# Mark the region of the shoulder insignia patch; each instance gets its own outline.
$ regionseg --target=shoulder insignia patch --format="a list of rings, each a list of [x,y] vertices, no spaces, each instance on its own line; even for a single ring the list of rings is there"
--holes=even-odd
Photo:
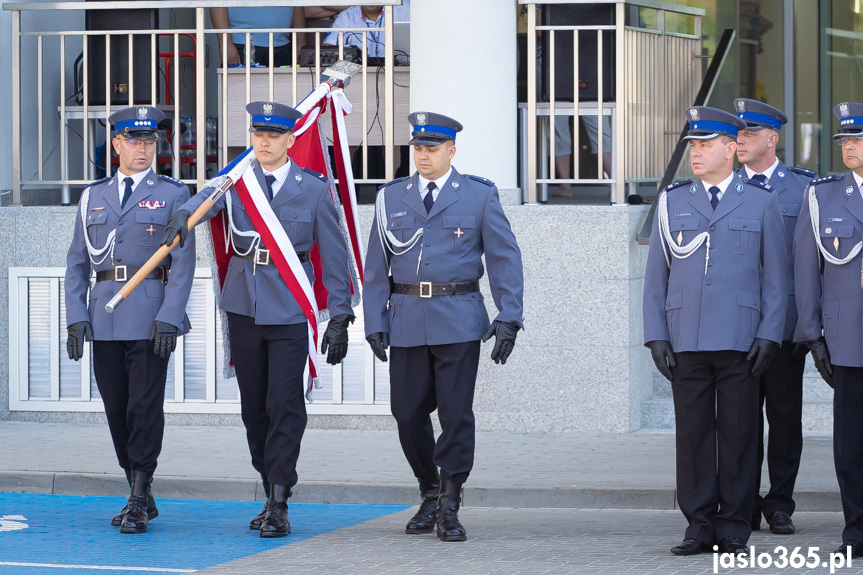
[[[302,170],[316,178],[326,183],[327,179],[323,174],[322,174],[313,170],[303,167],[302,166]]]
[[[773,189],[769,184],[758,181],[753,179],[743,178],[742,181],[747,184],[759,187],[768,191],[772,191]]]
[[[684,186],[689,184],[692,183],[692,179],[688,179],[673,183],[665,187],[663,190],[667,192],[676,188]]]
[[[496,186],[493,182],[485,178],[478,176],[467,174],[462,175],[467,178],[484,184],[491,187]]]
[[[842,179],[844,176],[844,174],[837,174],[835,175],[829,176],[814,180],[810,184],[812,185],[835,181]]]
[[[408,180],[410,179],[409,175],[404,177],[398,178],[386,183],[381,185],[378,189],[381,190],[392,185],[403,181]]]
[[[186,185],[181,181],[168,176],[163,174],[162,173],[159,177],[163,180],[171,183],[177,186],[182,187]]]
[[[789,170],[796,173],[801,175],[811,180],[817,178],[817,172],[803,168],[797,167],[788,167]]]

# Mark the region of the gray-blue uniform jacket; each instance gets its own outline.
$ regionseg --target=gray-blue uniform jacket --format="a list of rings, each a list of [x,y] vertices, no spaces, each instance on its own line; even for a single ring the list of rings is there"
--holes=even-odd
[[[375,222],[372,226],[365,266],[364,299],[364,318],[366,335],[381,332],[388,333],[391,346],[402,347],[448,344],[480,340],[490,324],[481,292],[425,298],[413,295],[391,294],[389,265],[394,283],[417,284],[421,282],[450,283],[478,280],[483,276],[483,253],[488,267],[491,291],[499,313],[495,319],[523,326],[523,273],[520,249],[500,203],[497,187],[488,180],[461,174],[454,169],[428,214],[421,199],[417,174],[390,182],[381,188],[380,194],[385,194],[387,227],[399,241],[408,241],[418,228],[423,228],[422,240],[406,253],[397,256],[383,249]],[[418,272],[418,258],[422,248],[422,254]]]
[[[815,191],[819,208],[819,238],[815,237],[807,195],[804,201],[795,236],[795,255],[797,304],[799,317],[794,339],[799,342],[816,339],[822,335],[822,326],[832,364],[850,367],[863,367],[863,270],[861,264],[863,257],[859,254],[845,265],[837,265],[824,260],[817,247],[817,241],[834,257],[843,258],[863,239],[863,200],[852,173],[814,180],[809,189]]]
[[[816,172],[794,167],[788,168],[780,161],[767,183],[778,198],[785,228],[789,268],[788,301],[782,338],[784,342],[792,340],[797,320],[797,312],[795,298],[793,249],[794,235],[803,199],[804,191],[811,181],[817,177]],[[748,177],[742,166],[738,171],[742,178]]]
[[[757,183],[745,181],[735,173],[714,214],[702,181],[686,182],[667,187],[669,229],[676,245],[680,233],[684,246],[703,231],[710,234],[709,261],[706,265],[707,242],[686,259],[679,259],[670,254],[659,236],[659,213],[654,221],[646,269],[643,303],[644,341],[669,340],[674,352],[735,350],[748,351],[755,337],[781,343],[787,297],[788,275],[786,241],[777,195]]]
[[[328,308],[331,317],[344,314],[352,315],[349,266],[347,248],[339,227],[338,211],[331,198],[327,181],[320,174],[300,167],[292,161],[287,178],[281,188],[275,191],[271,206],[297,252],[310,251],[317,241],[321,258],[323,281],[328,293]],[[256,325],[285,325],[305,323],[307,319],[274,264],[255,266],[253,261],[232,256],[222,289],[220,306],[226,311],[255,318]],[[232,216],[235,227],[242,232],[255,229],[235,189],[231,188]],[[206,188],[193,197],[181,207],[191,213],[207,199],[213,190]],[[240,252],[246,252],[251,244],[251,238],[232,234],[232,241]],[[226,208],[226,194],[206,213],[202,221],[208,220]],[[257,161],[253,159],[251,166],[262,189],[267,190],[263,172]],[[313,266],[307,261],[303,266],[311,285],[315,280]]]
[[[91,321],[95,340],[122,341],[147,340],[156,320],[177,326],[180,335],[187,333],[191,327],[185,311],[194,275],[196,255],[194,237],[191,233],[183,248],[176,248],[159,264],[171,270],[166,284],[158,279],[146,279],[109,315],[104,307],[125,284],[117,281],[97,281],[86,298],[92,271],[110,270],[114,266],[142,267],[158,248],[169,218],[189,197],[189,189],[182,182],[148,171],[121,210],[117,177],[106,178],[91,185],[85,216],[86,222],[82,222],[80,202],[76,219],[73,240],[68,252],[65,279],[66,326],[83,321]],[[92,246],[98,250],[104,246],[111,231],[116,230],[113,259],[108,254],[99,265],[93,265],[84,238],[85,228]]]

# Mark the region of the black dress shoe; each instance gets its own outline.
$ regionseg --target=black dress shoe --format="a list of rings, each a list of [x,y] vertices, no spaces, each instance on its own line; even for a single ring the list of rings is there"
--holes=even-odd
[[[441,485],[440,495],[437,502],[436,517],[437,535],[440,540],[446,542],[460,542],[466,540],[466,530],[460,522],[458,516],[458,512],[460,507],[461,489],[461,484],[454,483],[450,480],[442,480]]]
[[[846,539],[841,546],[834,551],[835,554],[840,554],[845,555],[848,551],[848,547],[851,548],[850,552],[852,558],[856,558],[863,557],[863,542],[851,539]]]
[[[137,470],[132,472],[132,482],[131,494],[126,507],[126,512],[121,521],[120,529],[121,533],[128,534],[139,534],[146,533],[149,518],[148,511],[148,493],[152,479],[152,474]]]
[[[771,532],[775,534],[780,534],[787,535],[795,533],[795,527],[789,514],[784,511],[778,510],[773,513],[768,520]]]
[[[147,502],[146,509],[148,520],[152,520],[160,515],[156,506],[154,498],[150,489],[148,487],[147,494]],[[112,526],[121,526],[123,517],[125,516],[128,511],[128,501],[126,505],[121,511],[121,512],[113,517],[111,523]]]
[[[440,484],[439,483],[421,485],[422,501],[416,514],[408,522],[405,529],[405,534],[420,534],[429,533],[434,530],[436,523],[436,511],[439,495]]]
[[[269,509],[270,501],[271,500],[267,499],[264,504],[262,510],[255,516],[250,520],[249,525],[249,529],[254,530],[260,530],[262,524],[264,520]]]
[[[670,552],[675,555],[680,556],[688,556],[703,553],[708,551],[709,545],[695,538],[686,538],[678,545],[671,548]]]
[[[260,527],[260,537],[265,538],[277,538],[287,536],[291,531],[290,523],[288,515],[288,506],[286,502],[271,501],[269,507],[267,514]]]
[[[720,553],[728,553],[738,555],[744,555],[748,553],[748,550],[745,543],[739,538],[734,536],[730,536],[722,539],[718,545]]]

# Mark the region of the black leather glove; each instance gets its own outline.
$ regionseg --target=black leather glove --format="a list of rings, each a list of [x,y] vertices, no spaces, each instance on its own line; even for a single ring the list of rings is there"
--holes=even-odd
[[[154,353],[164,359],[168,359],[171,353],[176,350],[178,328],[170,323],[162,322],[157,320],[154,324],[149,339],[154,342]]]
[[[482,339],[483,344],[495,334],[496,340],[491,356],[495,363],[505,364],[514,347],[517,334],[520,328],[518,325],[512,323],[494,320]]]
[[[805,342],[807,348],[811,351],[815,366],[824,380],[831,388],[833,387],[832,378],[832,367],[829,352],[823,337]]]
[[[754,361],[751,371],[751,374],[756,377],[761,377],[771,364],[780,346],[778,343],[768,340],[760,338],[755,338],[746,357],[747,361]]]
[[[351,315],[343,314],[331,318],[323,335],[321,343],[321,353],[327,353],[328,349],[327,364],[335,365],[341,362],[347,354],[348,346],[348,326],[354,321],[355,317]]]
[[[386,350],[389,346],[389,340],[388,333],[384,332],[378,332],[368,335],[366,338],[375,356],[382,362],[387,362]]]
[[[188,223],[188,219],[190,215],[189,211],[181,209],[174,213],[168,222],[162,239],[159,245],[171,245],[176,237],[179,235],[179,246],[182,248],[189,232]]]
[[[77,361],[81,359],[83,355],[83,347],[84,341],[92,341],[93,337],[91,322],[87,321],[81,321],[67,326],[67,352],[70,359]]]
[[[648,343],[652,358],[659,372],[667,379],[672,382],[672,369],[676,367],[677,363],[670,342],[663,340],[655,340]]]
[[[792,358],[797,360],[802,359],[809,353],[809,349],[805,342],[799,342],[794,344],[794,349],[792,352]]]

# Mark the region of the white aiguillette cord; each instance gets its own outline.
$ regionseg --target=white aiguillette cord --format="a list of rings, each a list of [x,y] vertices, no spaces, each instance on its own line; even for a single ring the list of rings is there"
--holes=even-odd
[[[113,261],[113,253],[115,242],[116,229],[112,230],[108,235],[104,246],[100,249],[95,248],[90,241],[88,236],[86,218],[88,207],[90,191],[91,187],[89,185],[83,192],[80,201],[80,214],[82,222],[83,231],[83,235],[90,259],[94,266],[99,265],[110,255]],[[94,258],[102,256],[98,261]]]
[[[810,186],[807,193],[810,212],[810,216],[815,242],[819,252],[826,262],[838,266],[845,265],[854,259],[863,249],[863,241],[857,243],[851,250],[845,258],[839,258],[831,254],[823,245],[820,238],[820,210],[814,187]],[[861,289],[863,289],[863,259],[861,259]]]
[[[385,197],[385,188],[379,191],[376,200],[376,223],[381,244],[384,251],[389,251],[394,255],[402,255],[412,249],[421,238],[423,234],[423,227],[419,227],[408,241],[404,242],[398,240],[392,232],[387,229],[387,225]],[[418,275],[422,252],[422,243],[419,252],[416,275]],[[388,269],[392,268],[388,260]]]
[[[672,237],[668,219],[667,192],[663,191],[660,196],[658,210],[660,236],[663,241],[663,245],[668,247],[673,256],[679,259],[686,259],[698,250],[706,242],[705,267],[704,273],[706,276],[709,259],[710,237],[709,232],[703,232],[695,236],[691,242],[681,246],[675,244]],[[670,262],[666,250],[663,250],[668,267],[670,267]]]

